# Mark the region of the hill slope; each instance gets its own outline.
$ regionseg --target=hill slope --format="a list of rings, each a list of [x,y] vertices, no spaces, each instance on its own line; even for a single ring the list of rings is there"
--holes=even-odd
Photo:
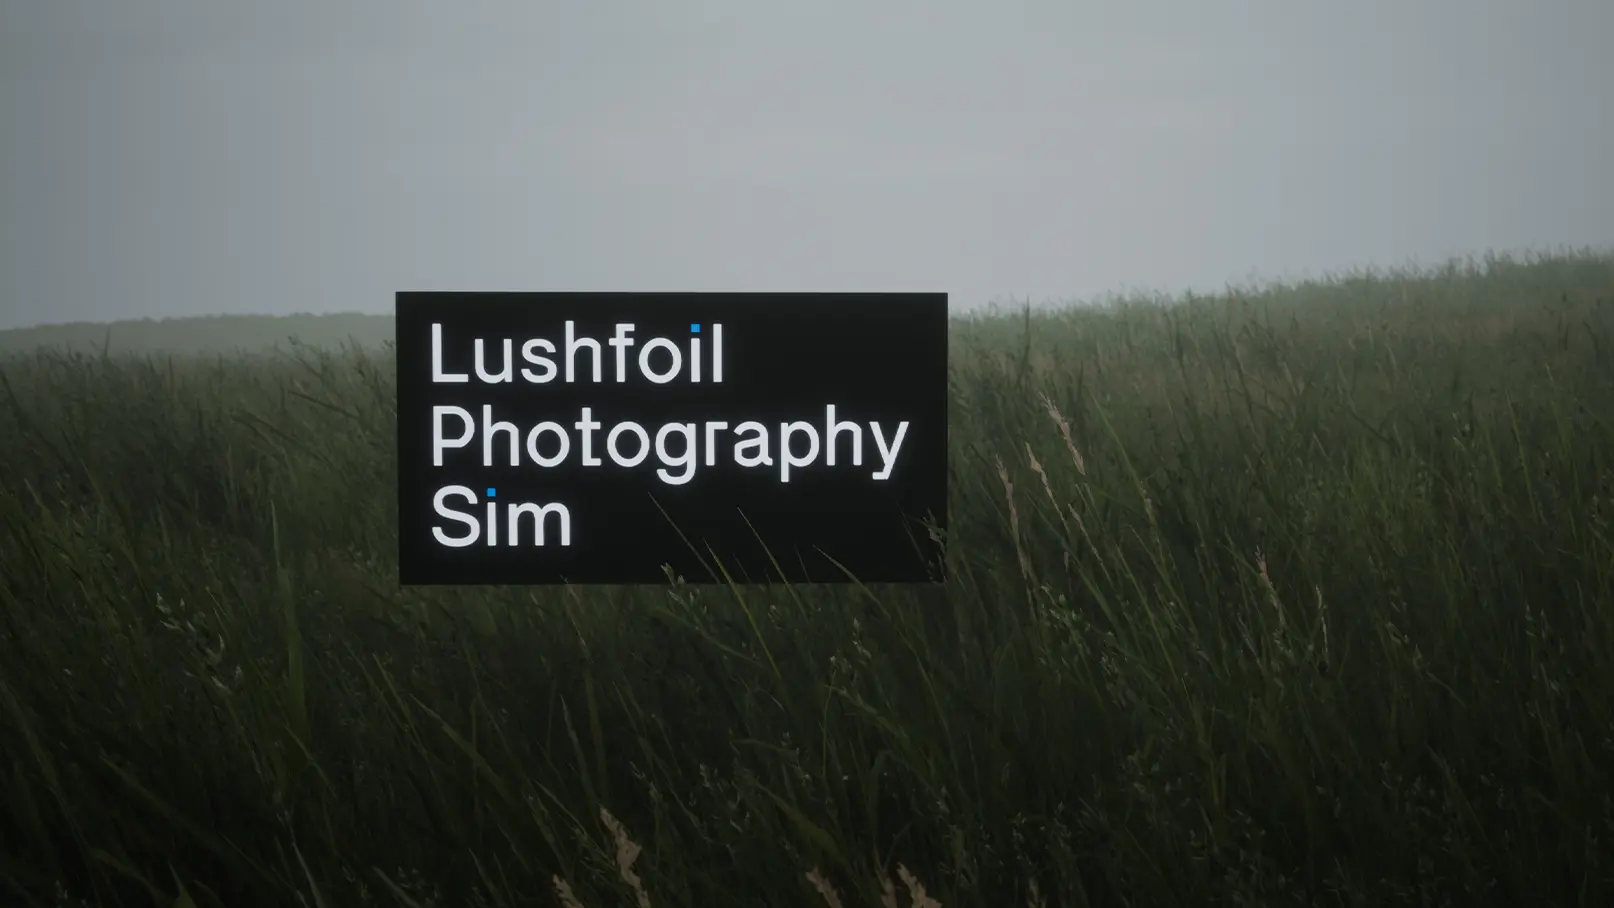
[[[79,322],[0,331],[0,355],[34,352],[41,348],[90,352],[135,353],[209,354],[267,350],[287,346],[292,339],[318,347],[336,347],[351,341],[370,348],[392,340],[394,332],[392,316],[349,313],[318,315],[300,313],[287,316],[227,315],[118,321],[110,323]]]
[[[1437,267],[1350,273],[1319,280],[1238,288],[1237,295],[1274,312],[1292,313],[1295,307],[1349,312],[1416,300],[1465,312],[1469,318],[1515,313],[1520,302],[1544,295],[1583,299],[1614,299],[1614,250],[1586,250],[1530,257],[1489,256],[1453,261]],[[285,316],[232,315],[55,324],[0,331],[0,356],[34,352],[42,349],[141,354],[219,354],[266,351],[288,347],[293,340],[312,347],[337,348],[350,343],[376,348],[394,338],[393,316],[348,312],[320,315],[300,313]],[[1131,297],[1108,300],[1109,304],[1152,303],[1160,300]]]

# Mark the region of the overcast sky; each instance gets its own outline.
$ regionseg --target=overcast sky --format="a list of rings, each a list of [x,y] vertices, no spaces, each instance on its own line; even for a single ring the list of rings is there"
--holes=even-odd
[[[0,0],[0,325],[226,312],[389,311],[395,289],[947,290],[961,306],[993,300],[1082,298],[1130,288],[1172,290],[1507,249],[1614,245],[1614,4],[1598,0],[1114,0],[659,0],[255,0]]]

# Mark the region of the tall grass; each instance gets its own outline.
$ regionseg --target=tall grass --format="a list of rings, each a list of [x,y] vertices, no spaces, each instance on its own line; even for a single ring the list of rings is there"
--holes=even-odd
[[[1588,253],[1267,288],[1205,298],[959,321],[954,332],[950,581],[945,588],[781,588],[401,589],[396,585],[392,367],[384,350],[304,350],[298,358],[182,361],[39,353],[0,362],[0,900],[17,905],[365,906],[854,905],[915,905],[1608,905],[1614,893],[1614,258]]]

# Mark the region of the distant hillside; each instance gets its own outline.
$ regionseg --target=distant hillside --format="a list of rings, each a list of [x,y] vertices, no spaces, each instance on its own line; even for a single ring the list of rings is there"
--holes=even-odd
[[[1286,319],[1302,310],[1343,312],[1381,311],[1387,306],[1436,307],[1448,317],[1491,318],[1522,307],[1570,301],[1614,301],[1614,249],[1599,248],[1521,256],[1493,255],[1455,260],[1436,266],[1359,271],[1291,282],[1270,281],[1237,288],[1236,296]],[[223,354],[287,349],[293,341],[330,350],[351,343],[373,348],[394,340],[392,316],[349,313],[321,315],[303,313],[286,316],[225,315],[50,325],[0,331],[0,356],[34,352],[42,348],[99,353],[104,347],[113,354]],[[1104,304],[1159,302],[1162,297],[1132,294],[1088,302]],[[1017,316],[1002,323],[1005,329],[1019,331]],[[992,314],[991,308],[973,314]]]
[[[284,316],[221,315],[166,319],[146,319],[101,323],[80,322],[0,331],[0,356],[33,352],[41,348],[89,352],[138,353],[207,354],[264,351],[287,347],[293,340],[313,346],[332,348],[354,342],[367,347],[377,347],[395,337],[392,316],[339,313],[326,315],[299,314]]]

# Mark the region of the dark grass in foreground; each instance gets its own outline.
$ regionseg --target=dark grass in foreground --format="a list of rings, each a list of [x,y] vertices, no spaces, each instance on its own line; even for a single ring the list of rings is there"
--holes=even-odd
[[[1320,284],[1187,302],[959,323],[955,330],[952,581],[945,592],[892,588],[398,590],[394,559],[391,367],[384,354],[309,354],[303,362],[165,362],[40,355],[3,361],[0,443],[0,900],[7,904],[314,906],[896,905],[911,881],[943,905],[1607,905],[1614,891],[1614,259],[1584,255]]]

